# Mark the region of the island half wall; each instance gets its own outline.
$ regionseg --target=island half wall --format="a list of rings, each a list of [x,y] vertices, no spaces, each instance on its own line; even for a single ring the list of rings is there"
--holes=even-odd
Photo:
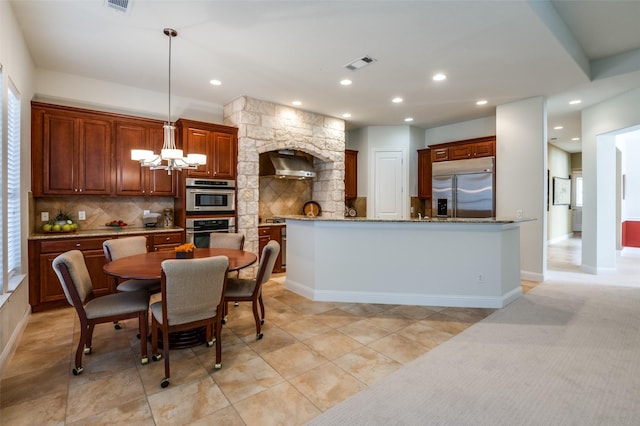
[[[522,296],[520,278],[520,220],[409,220],[393,221],[310,218],[295,218],[287,217],[288,240],[286,288],[315,301],[325,301],[440,306],[500,308]]]

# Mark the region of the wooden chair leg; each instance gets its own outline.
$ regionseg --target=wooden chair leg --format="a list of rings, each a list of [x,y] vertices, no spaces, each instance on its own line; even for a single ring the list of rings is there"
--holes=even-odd
[[[163,388],[169,386],[170,375],[169,352],[169,340],[168,325],[163,324],[163,328],[162,332],[163,336],[163,352],[165,372],[165,378],[162,380],[161,385]]]
[[[147,349],[148,349],[147,345],[148,327],[148,313],[146,310],[139,313],[139,327],[141,334],[140,344],[141,346],[141,364],[146,365],[149,361],[148,354]]]
[[[75,361],[75,368],[72,370],[74,375],[78,375],[82,373],[83,369],[82,364],[82,359],[84,351],[85,345],[86,340],[88,335],[88,325],[84,324],[81,324],[81,333],[76,352]]]
[[[215,341],[216,349],[216,362],[214,366],[214,368],[218,369],[221,368],[221,332],[222,326],[220,318],[216,318],[214,328],[215,326],[215,333],[216,343]]]
[[[255,300],[252,304],[252,308],[255,321],[256,325],[256,334],[257,340],[261,339],[263,336],[261,332],[261,321],[259,317],[258,309],[258,305]]]
[[[261,310],[261,324],[264,324],[265,314],[265,309],[261,293],[259,296],[259,302]]]

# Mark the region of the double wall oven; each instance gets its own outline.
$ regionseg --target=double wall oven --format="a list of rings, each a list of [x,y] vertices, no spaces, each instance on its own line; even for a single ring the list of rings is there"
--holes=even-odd
[[[200,248],[209,247],[209,241],[211,233],[223,233],[236,232],[235,205],[235,180],[198,179],[186,178],[185,203],[187,216],[185,224],[186,242],[191,243]]]

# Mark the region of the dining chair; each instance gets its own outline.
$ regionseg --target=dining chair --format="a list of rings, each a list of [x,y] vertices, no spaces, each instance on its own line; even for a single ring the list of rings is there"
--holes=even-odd
[[[205,258],[187,259],[170,259],[162,262],[161,287],[162,301],[151,304],[152,327],[151,331],[152,349],[152,358],[155,362],[164,357],[165,376],[160,383],[163,388],[169,385],[170,377],[169,354],[169,333],[206,327],[206,345],[210,347],[216,344],[216,355],[215,368],[221,368],[221,319],[223,312],[223,304],[229,260],[225,255]],[[158,331],[162,332],[162,354],[158,353]]]
[[[245,238],[244,234],[238,233],[214,233],[216,232],[210,234],[209,243],[209,248],[221,248],[242,250],[244,246],[244,242]],[[235,278],[239,277],[239,271],[228,272],[228,278]]]
[[[144,291],[136,291],[111,294],[94,298],[91,279],[82,252],[78,250],[71,250],[57,256],[52,262],[52,266],[62,286],[65,295],[70,305],[74,306],[80,322],[80,336],[75,359],[75,367],[72,371],[75,376],[83,373],[82,360],[83,354],[92,354],[92,338],[95,324],[105,323],[138,317],[138,326],[143,336],[147,336],[148,324],[149,292]],[[141,339],[141,361],[143,365],[148,363],[147,350],[147,339]]]
[[[107,262],[134,255],[145,253],[147,252],[147,241],[145,236],[133,236],[107,240],[103,242],[103,251]],[[118,291],[126,292],[131,291],[146,290],[151,294],[160,292],[160,280],[154,279],[146,280],[136,279],[132,279],[121,281],[114,277],[115,284]]]
[[[224,248],[242,250],[244,246],[245,235],[238,233],[218,233],[214,232],[210,234],[209,243],[209,248]]]
[[[228,302],[235,302],[252,301],[252,309],[256,325],[256,336],[257,340],[262,339],[261,327],[264,323],[265,311],[262,295],[262,285],[270,279],[275,263],[277,257],[280,251],[280,244],[274,240],[270,240],[263,250],[260,261],[257,273],[255,279],[229,278],[224,297],[224,314],[226,318],[228,310],[227,305]],[[258,312],[258,303],[260,306],[261,316]]]

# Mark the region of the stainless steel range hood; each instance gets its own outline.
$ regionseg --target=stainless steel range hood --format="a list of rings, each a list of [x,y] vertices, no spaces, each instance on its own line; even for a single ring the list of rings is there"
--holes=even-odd
[[[261,161],[260,166],[260,176],[269,176],[288,179],[311,179],[316,176],[311,163],[305,156],[296,155],[290,151],[268,152],[268,157],[270,161]]]

